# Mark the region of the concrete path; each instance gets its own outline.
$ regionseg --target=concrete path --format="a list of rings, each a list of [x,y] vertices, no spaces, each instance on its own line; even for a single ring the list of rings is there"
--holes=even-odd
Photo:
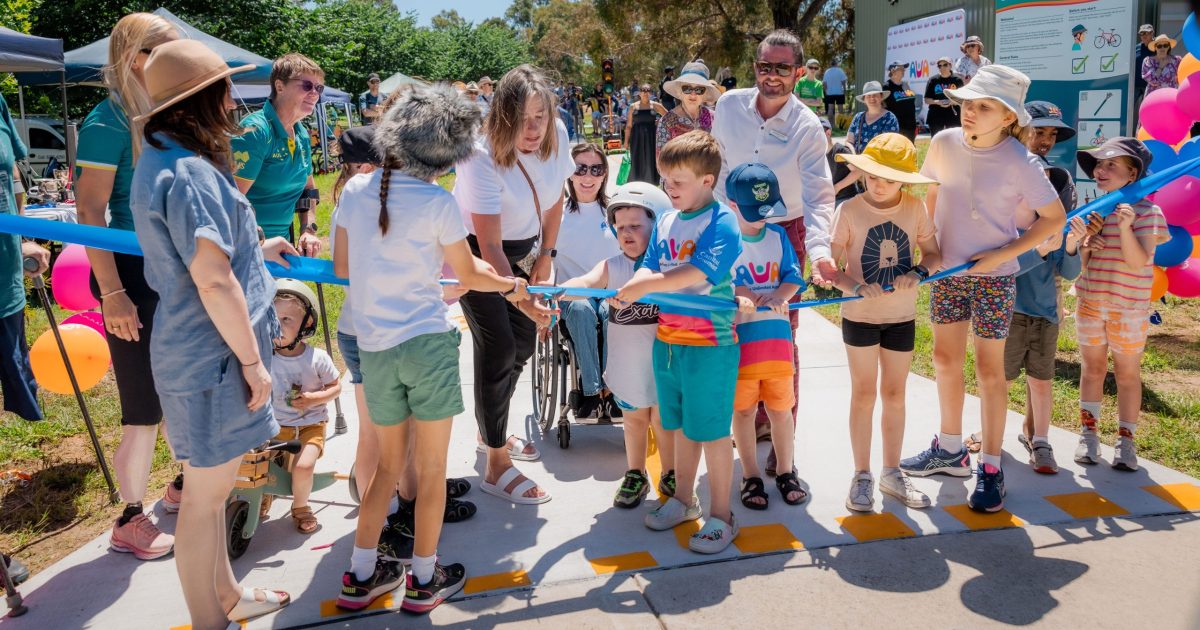
[[[1071,463],[1075,436],[1055,428],[1050,434],[1063,470],[1053,478],[1032,474],[1014,437],[1019,418],[1011,413],[1005,464],[1009,493],[1006,512],[984,517],[965,509],[972,480],[915,480],[936,502],[929,511],[910,510],[877,494],[877,513],[851,516],[843,506],[852,471],[846,419],[849,401],[849,382],[839,330],[815,313],[803,312],[800,331],[802,407],[797,438],[798,472],[812,487],[813,499],[802,507],[788,508],[771,487],[771,509],[761,513],[735,507],[743,533],[727,551],[709,558],[685,550],[689,526],[656,534],[640,524],[647,507],[625,512],[610,505],[625,466],[620,426],[575,427],[570,448],[564,451],[522,419],[532,410],[527,378],[513,401],[511,431],[532,437],[544,459],[518,466],[555,496],[547,505],[517,507],[474,489],[467,497],[480,507],[474,520],[445,527],[440,553],[445,560],[465,563],[471,579],[464,594],[424,622],[382,611],[398,607],[400,595],[380,600],[378,610],[347,617],[332,605],[348,562],[357,511],[343,483],[315,494],[313,503],[323,528],[312,536],[298,535],[286,515],[290,502],[281,498],[233,569],[244,584],[289,590],[295,602],[279,613],[249,622],[248,628],[299,628],[328,624],[379,627],[456,624],[467,628],[536,621],[592,626],[683,625],[801,620],[828,626],[868,623],[894,611],[900,626],[931,625],[934,609],[952,615],[951,627],[989,623],[1123,626],[1161,621],[1167,627],[1195,627],[1200,590],[1198,570],[1200,482],[1147,461],[1138,473],[1120,473],[1104,465],[1085,469]],[[23,618],[3,620],[3,628],[169,628],[188,623],[172,558],[141,564],[128,555],[107,552],[107,533],[31,579],[22,590],[31,609]],[[935,385],[925,378],[910,376],[905,454],[924,449],[937,426]],[[483,460],[474,450],[476,431],[471,410],[455,422],[448,472],[479,483]],[[349,471],[358,423],[349,387],[342,398],[352,432],[330,438],[319,470]],[[464,399],[471,401],[470,340],[463,338]],[[967,431],[978,427],[978,400],[967,400]],[[172,532],[176,519],[160,515],[160,527]],[[707,500],[707,479],[702,471],[699,493]],[[878,438],[873,463],[879,466]]]

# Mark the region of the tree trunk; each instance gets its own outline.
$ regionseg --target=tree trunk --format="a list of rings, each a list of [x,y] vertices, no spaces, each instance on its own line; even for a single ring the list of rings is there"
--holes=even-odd
[[[774,28],[779,29],[788,29],[799,35],[808,27],[827,2],[827,0],[767,0],[771,12]],[[801,15],[802,5],[805,9]]]

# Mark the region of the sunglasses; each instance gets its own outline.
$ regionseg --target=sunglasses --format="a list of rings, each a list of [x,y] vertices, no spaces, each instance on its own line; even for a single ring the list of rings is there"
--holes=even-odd
[[[820,70],[820,66],[815,65],[811,65],[806,67],[809,69],[816,70]]]
[[[754,62],[754,67],[757,74],[762,75],[767,75],[773,73],[778,76],[783,77],[791,76],[794,72],[796,68],[796,64],[786,63],[775,63],[763,61]]]
[[[308,80],[296,80],[296,81],[304,92],[315,92],[319,95],[322,94],[326,86],[322,84],[318,84]]]
[[[380,82],[380,80],[374,79],[368,81],[369,84],[379,84]]]
[[[1163,45],[1156,45],[1155,48],[1158,49],[1170,49],[1170,46],[1166,44],[1161,44]]]
[[[684,94],[705,95],[707,88],[703,86],[682,86],[680,91]]]
[[[590,165],[584,164],[577,164],[574,173],[575,176],[583,176],[589,174],[594,177],[599,177],[605,175],[606,171],[605,165],[601,164],[594,164]]]
[[[640,89],[639,92],[646,93],[650,93],[653,91],[649,89]]]
[[[152,51],[150,48],[141,48],[139,52],[143,54],[150,55]]]
[[[950,64],[948,63],[939,63],[938,62],[937,67],[941,68],[946,67],[950,67]]]

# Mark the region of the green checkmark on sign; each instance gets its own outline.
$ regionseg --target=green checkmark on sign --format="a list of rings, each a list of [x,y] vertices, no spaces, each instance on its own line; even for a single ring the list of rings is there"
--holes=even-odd
[[[1088,56],[1073,59],[1072,68],[1072,73],[1079,74],[1084,73]]]
[[[1115,66],[1115,62],[1119,53],[1113,55],[1109,57],[1102,57],[1101,64],[1101,71],[1106,72],[1112,72]]]

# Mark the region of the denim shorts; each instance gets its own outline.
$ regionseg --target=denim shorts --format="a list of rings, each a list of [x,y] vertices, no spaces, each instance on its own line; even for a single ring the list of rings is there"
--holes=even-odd
[[[350,384],[360,384],[363,382],[361,370],[361,365],[357,340],[356,336],[340,332],[336,332],[338,347],[347,369],[351,376]]]

